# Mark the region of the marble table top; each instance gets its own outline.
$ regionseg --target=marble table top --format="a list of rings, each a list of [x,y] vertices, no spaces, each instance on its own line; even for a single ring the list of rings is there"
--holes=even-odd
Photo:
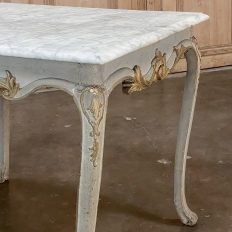
[[[95,64],[104,64],[129,53],[154,43],[171,35],[208,19],[207,15],[200,13],[176,12],[146,11],[140,11],[105,9],[51,6],[33,5],[22,4],[0,3],[0,56],[6,56],[72,62]]]

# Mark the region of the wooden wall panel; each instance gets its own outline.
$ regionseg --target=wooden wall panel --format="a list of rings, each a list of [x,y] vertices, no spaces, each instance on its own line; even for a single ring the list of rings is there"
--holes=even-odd
[[[2,1],[2,2],[8,2],[8,3],[23,3],[23,1],[22,0],[4,0],[4,1]],[[1,1],[0,2],[1,2]]]
[[[132,10],[146,10],[147,8],[147,0],[131,0]]]
[[[146,10],[146,0],[107,0],[107,6],[106,6],[107,8],[122,9],[140,10]],[[101,1],[103,0],[99,0],[97,1]]]
[[[193,12],[203,12],[206,14],[210,15],[210,5],[212,5],[212,0],[196,0],[192,1],[186,0],[177,0],[177,9],[178,11]],[[201,47],[210,45],[210,41],[211,35],[210,36],[211,26],[212,26],[210,21],[209,20],[207,21],[202,23],[194,27],[195,34]]]
[[[121,9],[131,9],[132,8],[131,1],[132,0],[118,0],[118,7],[116,8]]]
[[[175,11],[177,10],[176,6],[177,2],[177,0],[162,0],[162,10],[165,11]]]
[[[81,4],[82,2],[78,0],[72,0],[66,1],[68,0],[54,0],[54,5],[65,6],[81,6]],[[49,5],[53,5],[51,4],[51,0],[46,0],[49,1]],[[88,2],[84,3],[87,5],[88,5]]]
[[[152,11],[156,10],[157,11],[162,10],[162,0],[148,0],[147,3],[147,10],[154,10]]]
[[[96,1],[94,0],[46,0],[49,1],[52,3],[52,1],[54,1],[54,5],[70,6],[74,6],[89,7],[93,7],[106,8],[108,4],[107,0]],[[36,0],[32,0],[34,1]]]
[[[11,3],[24,3],[23,0],[0,0],[0,2]],[[27,3],[28,3],[28,2],[27,1]]]
[[[184,4],[180,4],[184,11],[190,11],[203,12],[210,15],[210,20],[201,24],[196,27],[196,35],[199,41],[200,46],[207,46],[227,44],[231,43],[231,0],[225,0],[221,1],[215,0],[198,0],[194,1],[184,0],[180,0]]]
[[[116,0],[108,0],[107,2],[107,6],[108,8],[117,9],[118,7],[118,1]]]
[[[202,23],[194,27],[195,35],[198,40],[200,48],[202,55],[202,62],[201,67],[203,68],[218,67],[228,65],[232,65],[232,36],[231,38],[232,30],[232,25],[231,21],[232,17],[232,0],[225,0],[221,1],[215,0],[177,0],[177,10],[182,11],[188,12],[189,11],[202,12],[210,16],[210,20]],[[179,65],[179,70],[185,70],[184,66]]]
[[[176,0],[176,11],[183,11],[184,9],[184,0]],[[195,1],[196,0],[194,0],[194,1]]]
[[[147,1],[145,0],[137,0],[137,9],[140,10],[146,10]]]
[[[44,4],[47,5],[55,5],[55,0],[44,0]]]
[[[210,9],[209,15],[210,14],[211,15],[210,24],[210,45],[219,45],[231,43],[231,9],[232,5],[231,4],[231,0],[225,0],[221,1],[215,0],[211,0]]]
[[[28,3],[31,4],[44,4],[44,0],[29,0]]]
[[[138,9],[137,4],[137,0],[131,0],[132,11],[133,10],[137,10]]]

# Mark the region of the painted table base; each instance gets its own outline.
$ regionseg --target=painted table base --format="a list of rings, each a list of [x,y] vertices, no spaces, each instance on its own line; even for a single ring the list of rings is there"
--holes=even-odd
[[[9,71],[7,71],[7,78],[3,79],[0,85],[2,89],[2,97],[0,101],[1,117],[1,129],[0,133],[2,146],[1,144],[0,162],[1,176],[0,181],[3,182],[8,179],[9,175],[9,111],[8,100],[20,99],[37,90],[46,87],[54,87],[65,91],[72,95],[81,115],[82,123],[82,153],[81,172],[79,192],[78,220],[77,227],[77,232],[91,232],[95,231],[96,219],[101,179],[104,139],[106,116],[108,100],[109,95],[115,85],[110,88],[105,88],[105,86],[92,86],[86,87],[73,84],[64,80],[52,78],[48,78],[36,81],[20,89],[15,79]],[[174,200],[177,212],[181,220],[184,224],[192,226],[196,224],[197,220],[197,215],[188,208],[185,197],[185,174],[188,145],[195,105],[200,68],[200,58],[195,39],[189,39],[181,42],[174,50],[168,61],[174,56],[174,63],[169,68],[166,56],[157,51],[150,70],[147,74],[151,80],[145,78],[142,74],[139,66],[135,66],[133,71],[128,69],[121,69],[111,75],[114,76],[121,76],[119,80],[122,84],[124,93],[131,93],[134,91],[139,91],[148,87],[155,81],[164,79],[167,76],[183,54],[185,55],[188,69],[183,99],[176,152],[175,165],[175,196]]]

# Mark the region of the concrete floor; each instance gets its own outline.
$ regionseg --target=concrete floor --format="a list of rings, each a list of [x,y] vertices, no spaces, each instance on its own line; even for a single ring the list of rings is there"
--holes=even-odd
[[[199,215],[199,223],[194,227],[183,226],[179,220],[174,207],[173,198],[173,180],[174,158],[179,117],[184,83],[184,78],[167,79],[162,82],[155,83],[150,88],[139,93],[135,93],[129,96],[121,94],[121,86],[116,87],[110,98],[107,121],[102,184],[101,189],[97,227],[96,232],[147,232],[151,231],[164,232],[227,232],[232,231],[232,104],[232,70],[202,74],[200,82],[196,108],[188,155],[186,189],[187,201],[191,209]],[[78,111],[71,97],[65,93],[57,91],[31,95],[25,99],[11,103],[11,132],[10,181],[0,185],[0,232],[75,232],[75,211],[80,161],[81,126]],[[163,159],[168,160],[170,164],[164,164],[156,162]]]

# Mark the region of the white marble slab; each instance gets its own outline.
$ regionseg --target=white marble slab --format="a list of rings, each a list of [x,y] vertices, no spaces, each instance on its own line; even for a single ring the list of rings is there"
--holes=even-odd
[[[105,9],[84,8],[70,7],[46,6],[19,4],[0,3],[0,55],[18,57],[62,61],[96,64],[103,64],[136,50],[154,43],[171,35],[208,19],[207,15],[200,13],[143,11],[136,11]]]

